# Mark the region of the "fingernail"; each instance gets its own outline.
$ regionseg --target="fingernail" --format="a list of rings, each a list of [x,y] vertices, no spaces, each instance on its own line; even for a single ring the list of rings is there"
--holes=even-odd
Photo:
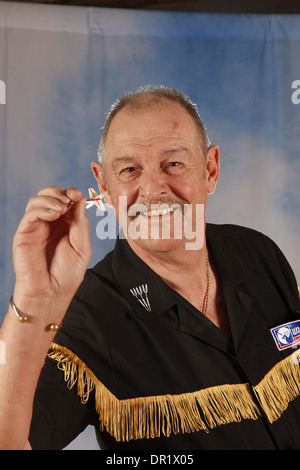
[[[71,203],[72,201],[66,196],[62,198],[62,203],[67,205]]]

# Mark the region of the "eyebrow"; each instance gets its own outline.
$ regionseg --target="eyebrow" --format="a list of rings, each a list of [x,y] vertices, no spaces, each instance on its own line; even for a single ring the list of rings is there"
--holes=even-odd
[[[124,155],[126,156],[116,157],[112,160],[112,166],[115,168],[119,163],[123,163],[132,162],[134,160],[134,156],[130,155]]]

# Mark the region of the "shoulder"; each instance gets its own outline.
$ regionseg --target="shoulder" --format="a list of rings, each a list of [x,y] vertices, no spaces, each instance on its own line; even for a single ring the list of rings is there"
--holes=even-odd
[[[64,318],[62,331],[65,331],[71,327],[74,336],[76,330],[80,336],[85,334],[94,335],[99,335],[104,328],[106,321],[109,317],[108,313],[119,304],[119,288],[113,274],[112,263],[113,252],[110,252],[98,263],[93,267],[87,270],[81,284],[78,289],[71,302]]]
[[[214,245],[218,244],[223,251],[227,253],[227,260],[229,260],[233,267],[237,267],[237,269],[242,270],[247,266],[252,268],[258,272],[263,272],[270,279],[276,279],[277,285],[286,286],[286,289],[292,290],[294,298],[299,302],[297,282],[293,271],[283,252],[273,240],[267,235],[254,229],[241,226],[228,224],[224,225],[207,224],[207,236],[208,242],[213,239]]]
[[[81,284],[73,298],[64,317],[61,328],[56,335],[54,342],[70,350],[94,371],[93,358],[98,358],[98,362],[104,361],[104,366],[101,362],[103,368],[108,367],[110,354],[108,333],[111,329],[110,320],[110,314],[112,310],[117,310],[120,304],[117,284],[113,277],[111,256],[112,258],[112,253],[108,253],[104,259],[91,268],[86,271],[85,276]]]
[[[99,287],[102,293],[106,285],[111,285],[115,283],[112,266],[112,262],[113,258],[114,250],[109,252],[105,257],[94,266],[88,269],[85,274],[84,278],[76,294],[76,298],[84,299],[92,296],[97,292],[99,295]]]
[[[282,269],[282,266],[287,266],[288,262],[280,249],[277,245],[270,237],[263,233],[251,228],[235,225],[228,224],[224,225],[207,224],[207,239],[209,243],[210,239],[214,244],[219,246],[219,253],[221,249],[233,263],[241,265],[247,265],[251,266],[255,269],[267,269],[271,271]]]
[[[263,233],[251,228],[243,226],[231,224],[219,224],[207,223],[207,230],[211,232],[216,233],[224,237],[249,237],[247,236],[261,238],[267,236],[263,234]]]
[[[266,246],[270,247],[271,251],[275,252],[274,251],[277,247],[273,240],[265,234],[261,232],[254,229],[242,226],[230,224],[216,225],[218,224],[207,224],[207,233],[208,237],[219,237],[229,250],[232,246],[236,251],[236,249],[248,246],[257,251],[261,248],[266,248]]]

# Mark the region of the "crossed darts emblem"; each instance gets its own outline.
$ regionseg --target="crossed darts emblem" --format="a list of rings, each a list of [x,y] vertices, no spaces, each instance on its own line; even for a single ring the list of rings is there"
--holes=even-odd
[[[143,284],[134,288],[130,289],[131,294],[138,300],[145,309],[149,312],[151,311],[151,307],[149,301],[147,293],[148,293],[148,286],[147,284]]]

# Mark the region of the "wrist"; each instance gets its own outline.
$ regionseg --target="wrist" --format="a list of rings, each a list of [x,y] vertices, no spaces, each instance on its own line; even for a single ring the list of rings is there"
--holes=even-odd
[[[19,322],[22,323],[28,322],[31,323],[33,317],[32,317],[26,313],[18,309],[18,308],[15,304],[13,296],[12,296],[10,300],[10,305],[16,316]],[[60,324],[53,322],[52,322],[45,326],[45,329],[54,332],[58,331],[61,326],[61,322]]]
[[[62,324],[62,320],[69,305],[64,301],[59,301],[59,299],[54,299],[43,297],[44,298],[30,296],[22,294],[16,288],[10,300],[9,307],[17,323],[30,325],[39,329],[40,330],[56,332]]]

